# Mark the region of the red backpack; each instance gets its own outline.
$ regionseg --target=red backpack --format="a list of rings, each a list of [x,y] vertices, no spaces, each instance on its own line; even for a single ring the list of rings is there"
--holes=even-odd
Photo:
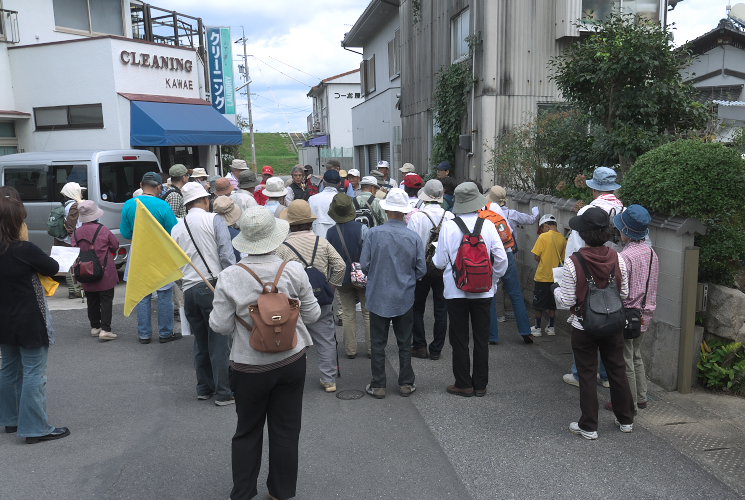
[[[463,237],[459,247],[452,267],[455,283],[458,289],[471,293],[483,293],[491,290],[493,285],[492,277],[493,269],[490,253],[481,234],[484,219],[478,217],[473,232],[469,232],[467,227],[460,217],[455,217],[454,221],[463,233]]]

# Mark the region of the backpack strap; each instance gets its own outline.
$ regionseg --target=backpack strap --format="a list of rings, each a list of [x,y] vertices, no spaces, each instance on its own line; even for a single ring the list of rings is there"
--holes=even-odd
[[[650,259],[648,273],[647,281],[646,283],[644,296],[641,309],[642,309],[642,311],[646,308],[646,304],[647,300],[649,284],[651,277],[651,272],[652,262],[654,257],[654,253],[652,249],[650,247]]]
[[[594,279],[588,268],[586,261],[579,250],[574,253],[578,261],[583,269],[587,283],[594,283]]]
[[[261,285],[262,289],[262,294],[266,293],[267,286],[271,285],[270,293],[274,293],[278,292],[278,283],[282,273],[287,265],[288,261],[283,261],[279,268],[276,276],[274,281],[270,283],[264,283],[258,275],[251,269],[243,263],[238,263],[237,265],[245,270]],[[243,326],[250,330],[247,324],[236,315],[236,319],[243,324]]]
[[[287,246],[290,250],[292,250],[295,254],[300,260],[303,263],[304,267],[311,267],[312,264],[308,264],[308,263],[298,251],[298,250],[289,243],[285,241],[285,242],[282,243]],[[314,249],[313,258],[315,255],[315,247]]]
[[[312,255],[311,257],[310,266],[313,266],[314,262],[316,256],[320,238],[319,236],[316,236]]]
[[[464,235],[469,235],[471,234],[464,222],[460,217],[456,216],[453,220]],[[481,220],[483,219],[478,219]],[[478,225],[478,220],[477,223]]]
[[[372,203],[374,197],[372,194],[366,199],[365,203],[367,206],[371,211],[373,210]]]
[[[288,262],[289,261],[283,261],[278,270],[274,281],[272,284],[273,288],[273,292],[278,292],[278,284],[280,280],[282,274]]]
[[[352,197],[352,200],[355,210],[359,210],[360,208],[359,204],[356,198],[354,197]]]
[[[347,258],[349,266],[350,264],[351,266],[352,261],[350,253],[346,244],[344,236],[338,224],[333,227],[335,227],[340,239],[343,250]]]

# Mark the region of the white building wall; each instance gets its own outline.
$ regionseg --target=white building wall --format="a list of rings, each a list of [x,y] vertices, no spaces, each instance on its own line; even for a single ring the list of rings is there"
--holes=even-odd
[[[339,83],[336,80],[326,83],[325,93],[328,104],[328,127],[326,130],[330,137],[330,148],[353,148],[352,108],[363,100],[361,97],[357,97],[360,93],[359,75],[355,73],[357,82]]]

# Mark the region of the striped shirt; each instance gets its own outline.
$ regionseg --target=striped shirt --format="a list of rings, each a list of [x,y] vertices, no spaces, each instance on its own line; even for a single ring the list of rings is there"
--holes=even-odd
[[[306,347],[289,357],[276,362],[264,365],[254,365],[238,363],[234,361],[230,361],[230,368],[235,371],[242,373],[263,373],[278,369],[291,364],[305,356],[309,347]]]
[[[565,261],[560,286],[554,290],[555,299],[559,309],[569,309],[577,303],[576,291],[577,279],[577,275],[574,263],[568,255]],[[619,270],[622,278],[621,283],[620,297],[624,301],[629,294],[629,277],[626,265],[624,259],[619,257],[618,261],[619,265]],[[567,321],[576,329],[583,330],[582,325],[578,316],[571,314]]]
[[[337,287],[343,284],[346,265],[343,259],[332,245],[325,238],[320,237],[315,258],[313,262],[313,266],[324,274],[330,284]],[[316,239],[316,235],[310,231],[299,231],[290,233],[286,241],[310,264]],[[300,262],[296,254],[286,244],[282,244],[273,252],[284,260]]]
[[[642,320],[641,331],[646,331],[650,324],[652,316],[656,308],[656,298],[658,285],[659,263],[656,253],[647,245],[643,242],[636,242],[632,241],[627,244],[620,253],[628,269],[629,279],[629,293],[623,304],[625,308],[641,308],[644,301],[644,295],[647,288],[647,280],[649,280],[648,292]],[[650,256],[652,260],[650,269]]]

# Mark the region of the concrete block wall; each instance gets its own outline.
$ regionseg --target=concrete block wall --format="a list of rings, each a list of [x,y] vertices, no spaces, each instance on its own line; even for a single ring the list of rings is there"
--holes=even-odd
[[[676,390],[678,378],[678,360],[681,334],[684,251],[694,245],[694,235],[690,228],[701,228],[700,224],[683,219],[655,216],[650,227],[650,237],[655,251],[659,256],[660,270],[657,299],[657,309],[653,317],[652,323],[643,340],[643,353],[648,378],[667,390]],[[569,231],[569,219],[576,215],[575,209],[576,201],[522,192],[510,192],[508,207],[530,214],[532,206],[538,206],[541,215],[551,213],[557,218],[559,231],[566,235]],[[532,300],[533,280],[536,264],[530,251],[538,236],[537,223],[532,225],[515,227],[519,251],[517,255],[525,296],[529,304]],[[557,328],[568,333],[569,326],[566,322],[567,313],[560,313],[557,318]]]

